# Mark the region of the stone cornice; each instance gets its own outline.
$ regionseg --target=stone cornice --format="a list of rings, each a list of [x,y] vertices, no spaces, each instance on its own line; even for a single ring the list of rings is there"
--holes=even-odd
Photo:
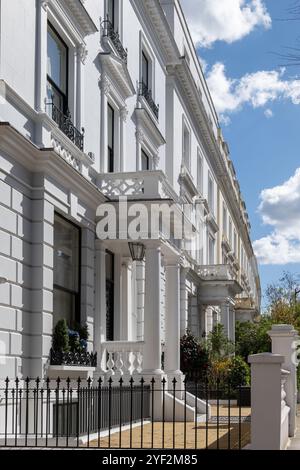
[[[120,94],[122,101],[126,102],[126,99],[134,95],[135,95],[136,91],[127,68],[126,64],[121,59],[111,52],[102,51],[98,55],[99,60],[101,67],[102,72],[101,77],[101,81],[107,80],[106,81],[110,87],[117,87],[118,93]],[[106,92],[109,93],[109,90]]]
[[[62,2],[58,2],[58,0],[51,0],[51,2],[47,2],[56,9],[60,8],[64,11],[67,16],[71,15],[73,19],[77,25],[83,37],[83,38],[94,33],[98,31],[98,29],[81,1],[79,0],[65,0]]]

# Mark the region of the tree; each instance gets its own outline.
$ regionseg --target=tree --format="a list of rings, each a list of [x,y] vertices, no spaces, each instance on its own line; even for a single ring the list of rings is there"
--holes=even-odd
[[[264,352],[271,352],[271,340],[268,334],[268,332],[271,328],[273,321],[271,317],[266,315],[260,317],[258,322],[254,323],[250,322],[236,322],[236,354],[241,356],[246,362],[249,355]]]
[[[297,296],[300,292],[300,276],[284,271],[283,274],[278,283],[274,283],[269,285],[266,290],[266,295],[268,302],[267,311],[272,320],[272,323],[284,323],[293,325],[300,333],[300,303],[298,300]]]
[[[269,308],[273,308],[278,305],[287,304],[291,306],[295,304],[296,294],[299,289],[300,280],[300,276],[291,273],[287,271],[284,271],[282,276],[279,280],[279,283],[273,283],[268,285],[266,291],[266,296],[269,303]]]
[[[206,345],[211,359],[219,359],[223,357],[227,357],[234,353],[234,346],[232,342],[228,339],[224,332],[224,327],[222,324],[218,324],[213,327],[213,330],[209,333],[206,341]]]

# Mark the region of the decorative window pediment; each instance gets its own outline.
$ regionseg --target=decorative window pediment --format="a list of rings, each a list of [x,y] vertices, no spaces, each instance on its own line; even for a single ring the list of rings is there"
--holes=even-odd
[[[99,58],[102,70],[105,70],[106,75],[107,75],[111,78],[111,82],[114,83],[117,88],[119,93],[121,96],[123,101],[132,96],[136,93],[135,89],[128,71],[126,64],[117,56],[112,52],[102,52],[99,54]]]

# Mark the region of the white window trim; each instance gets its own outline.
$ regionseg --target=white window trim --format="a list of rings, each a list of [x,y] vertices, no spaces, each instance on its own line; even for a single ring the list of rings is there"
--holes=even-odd
[[[200,194],[203,195],[204,177],[204,160],[199,147],[198,146],[197,153],[197,188]],[[200,170],[201,168],[201,172]]]
[[[156,88],[155,77],[155,56],[143,32],[141,30],[140,32],[140,37],[139,60],[139,82],[141,82],[142,78],[142,55],[143,51],[144,53],[147,57],[149,61],[150,71],[150,83],[149,88],[151,91],[152,98],[155,103],[155,92]]]
[[[214,180],[210,171],[208,173],[207,181],[208,185],[207,192],[207,198],[209,206],[210,209],[213,214],[215,214],[215,184]],[[210,202],[209,198],[210,190],[210,180],[212,184],[212,199]],[[211,202],[211,205],[210,203]]]
[[[191,129],[186,118],[184,114],[182,116],[182,161],[185,166],[189,172],[190,174],[191,170]],[[188,133],[189,139],[188,146],[189,144],[188,153],[188,162],[186,162],[185,149],[185,141],[184,137],[185,135],[185,131],[189,132]]]

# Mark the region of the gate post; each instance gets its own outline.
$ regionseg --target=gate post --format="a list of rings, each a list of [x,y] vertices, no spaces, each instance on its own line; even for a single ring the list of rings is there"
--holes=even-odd
[[[292,325],[279,324],[277,325],[272,325],[272,329],[268,333],[272,341],[272,353],[284,355],[284,359],[283,368],[289,371],[291,373],[287,376],[286,387],[286,400],[287,404],[290,408],[289,425],[289,436],[293,437],[295,433],[296,429],[297,399],[297,351],[297,342],[300,340],[297,332]]]
[[[248,361],[251,365],[251,450],[279,450],[286,447],[288,439],[288,415],[289,409],[284,402],[284,396],[282,388],[282,365],[284,362],[284,356],[278,354],[266,353],[261,353],[249,356]]]

